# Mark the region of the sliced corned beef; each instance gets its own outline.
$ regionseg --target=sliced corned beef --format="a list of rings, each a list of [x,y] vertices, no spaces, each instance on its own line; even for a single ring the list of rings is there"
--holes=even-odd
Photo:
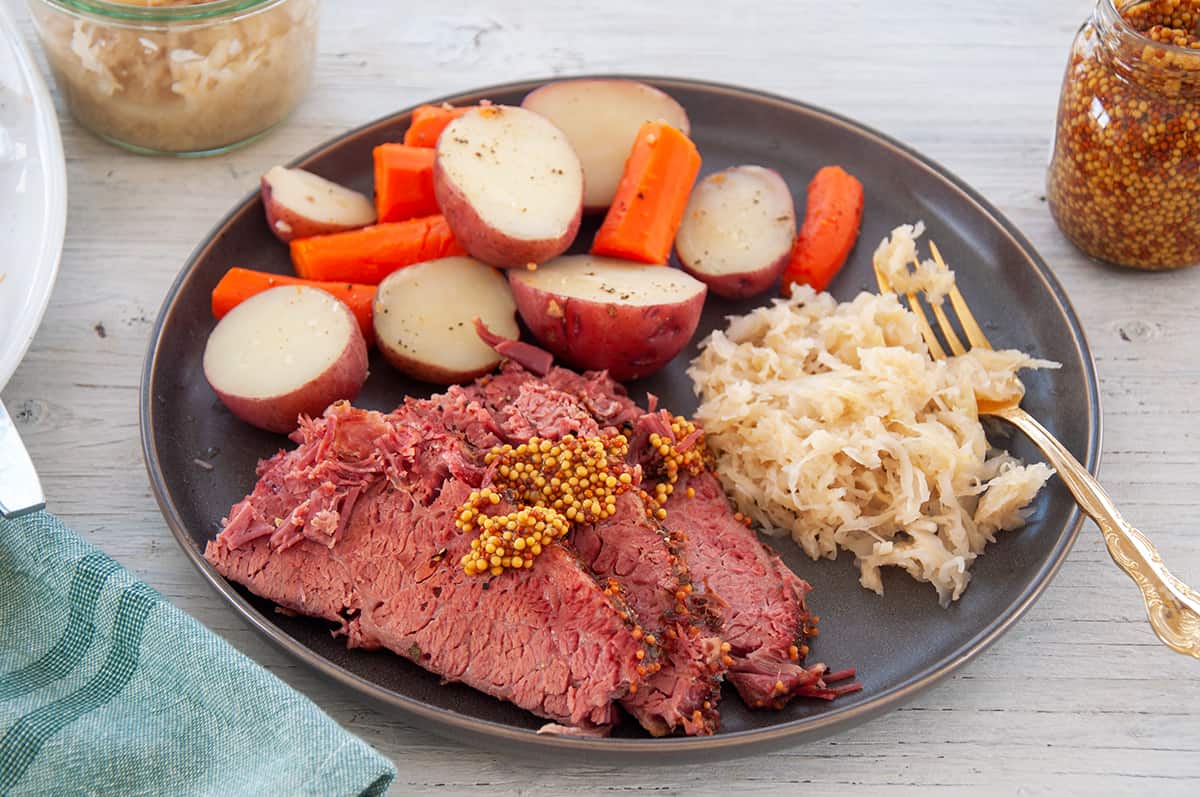
[[[650,672],[637,690],[622,700],[622,705],[653,735],[664,735],[679,730],[689,735],[711,734],[717,725],[720,677],[724,669],[718,618],[701,594],[691,588],[685,556],[663,528],[647,517],[645,504],[636,490],[619,496],[616,516],[572,530],[571,544],[601,582],[612,579],[641,622],[640,634],[658,643],[658,659],[644,663]],[[552,369],[542,380],[511,364],[502,373],[467,389],[467,393],[493,412],[502,434],[512,437],[507,442],[522,443],[534,436],[556,440],[567,434],[596,435],[601,419],[606,427],[634,419],[636,408],[618,393],[620,387],[603,375],[581,376],[561,368]]]
[[[623,699],[622,704],[652,735],[663,735],[679,730],[689,735],[710,735],[716,728],[721,675],[723,671],[719,615],[708,606],[704,595],[691,589],[691,579],[684,554],[677,542],[656,522],[647,518],[645,504],[639,494],[631,492],[618,497],[616,514],[595,524],[575,527],[570,539],[580,557],[600,579],[614,578],[640,621],[642,634],[654,639],[661,648],[656,671],[651,672],[635,692]]]
[[[532,436],[556,440],[568,435],[579,437],[594,436],[599,433],[599,426],[590,413],[582,407],[576,399],[535,379],[531,379],[516,387],[512,396],[496,402],[485,388],[477,397],[493,414],[499,432],[505,441],[515,445],[527,442]]]
[[[682,474],[665,506],[668,515],[663,525],[682,538],[682,547],[694,583],[719,606],[724,621],[720,634],[730,646],[728,678],[750,707],[781,707],[797,696],[829,699],[860,688],[858,684],[828,685],[853,676],[853,669],[830,674],[825,664],[804,665],[808,650],[806,630],[813,621],[804,601],[811,587],[796,575],[736,515],[714,474],[706,471],[692,477]],[[605,419],[597,418],[601,425],[614,419],[631,426],[630,457],[652,473],[657,462],[648,437],[655,432],[682,452],[702,443],[699,430],[682,440],[675,439],[669,411],[643,412],[629,399],[624,389],[602,374],[578,375],[557,367],[546,376],[546,381],[578,396],[586,406],[605,408]]]
[[[387,416],[337,404],[292,435],[300,447],[260,463],[255,491],[231,510],[221,535],[209,545],[205,555],[227,577],[290,609],[338,623],[351,647],[386,647],[441,675],[555,720],[560,733],[594,733],[613,724],[617,699],[652,733],[712,733],[717,720],[717,691],[724,666],[742,698],[753,707],[780,707],[797,695],[831,698],[858,686],[827,686],[853,672],[828,674],[823,664],[805,666],[808,587],[736,517],[714,474],[682,475],[666,505],[665,525],[646,516],[646,504],[636,490],[620,496],[615,516],[573,531],[570,546],[549,545],[532,568],[491,578],[467,576],[459,564],[471,541],[454,527],[455,514],[472,489],[490,483],[482,455],[500,442],[521,443],[532,437],[590,436],[609,426],[632,431],[631,460],[653,470],[649,432],[657,432],[683,450],[701,443],[698,431],[675,441],[668,414],[642,411],[608,375],[553,368],[540,379],[511,362],[498,373],[428,400],[409,400]]]
[[[501,407],[516,400],[523,385],[534,382],[559,391],[577,401],[579,406],[589,414],[601,428],[622,426],[633,422],[644,413],[628,396],[624,387],[609,377],[606,372],[588,372],[582,375],[560,367],[554,367],[543,377],[538,377],[513,362],[507,361],[498,373],[480,378],[474,385],[464,388],[468,395],[483,398],[491,407]]]
[[[471,542],[453,526],[457,509],[483,476],[481,452],[496,441],[492,417],[455,390],[431,401],[409,401],[390,416],[338,404],[297,432],[299,447],[263,462],[254,492],[231,510],[224,530],[206,549],[206,557],[224,576],[289,609],[340,623],[351,647],[386,647],[451,681],[459,681],[545,717],[584,731],[610,726],[616,719],[613,700],[624,697],[639,678],[637,669],[646,647],[633,636],[629,610],[604,593],[570,550],[556,544],[548,546],[533,569],[489,578],[467,576],[458,563]]]
[[[796,696],[831,698],[859,687],[855,684],[831,688],[826,682],[853,676],[852,670],[831,676],[824,664],[803,665],[807,648],[806,628],[813,622],[804,602],[811,587],[791,571],[772,550],[761,542],[753,530],[735,518],[732,508],[716,477],[709,471],[696,476],[682,475],[666,505],[668,527],[684,531],[684,546],[693,578],[721,603],[724,618],[723,637],[731,647],[728,677],[748,706],[780,708]]]

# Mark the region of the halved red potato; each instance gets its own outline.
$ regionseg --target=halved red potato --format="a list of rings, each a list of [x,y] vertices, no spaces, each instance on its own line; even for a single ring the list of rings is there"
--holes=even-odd
[[[542,116],[517,107],[496,105],[475,108],[450,123],[438,138],[434,168],[435,197],[456,239],[472,256],[494,267],[511,268],[544,262],[564,252],[574,240],[581,218],[583,178],[579,160],[563,132]]]
[[[469,257],[449,257],[410,266],[392,273],[379,284],[374,304],[374,323],[378,347],[389,361],[402,372],[422,380],[439,384],[450,384],[468,381],[493,370],[502,357],[477,335],[476,318],[499,337],[516,340],[520,333],[516,320],[516,307],[508,282],[495,269]]]
[[[744,164],[706,176],[694,188],[675,240],[676,252],[685,270],[706,283],[715,294],[731,298],[745,298],[769,289],[785,267],[796,233],[796,218],[793,200],[788,186],[777,172],[758,166]]]
[[[260,293],[239,304],[221,319],[208,338],[203,358],[204,375],[216,394],[235,416],[256,427],[285,434],[296,429],[298,415],[318,416],[334,401],[354,399],[368,376],[367,346],[353,314],[343,303],[325,291],[305,286],[281,286]]]
[[[539,342],[555,355],[582,369],[607,369],[616,380],[640,379],[660,369],[686,347],[697,328],[707,290],[705,285],[677,269],[589,255],[560,257],[533,270],[511,271],[508,276],[520,315]]]
[[[261,196],[270,230],[284,243],[294,239],[345,231],[373,224],[377,218],[374,203],[363,194],[306,171],[276,166],[267,172],[261,179]]]
[[[683,107],[671,97],[658,89],[637,81],[617,79],[581,79],[551,82],[535,90],[525,97],[521,105],[547,118],[563,131],[579,157],[583,167],[585,212],[603,211],[611,204],[639,128],[647,121],[664,121],[687,135],[690,131],[689,119]]]

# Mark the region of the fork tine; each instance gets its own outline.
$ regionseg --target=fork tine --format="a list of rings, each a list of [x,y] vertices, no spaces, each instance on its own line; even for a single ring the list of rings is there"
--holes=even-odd
[[[920,330],[929,350],[931,357],[936,360],[945,359],[947,355],[931,326],[916,295],[910,292],[907,296],[910,311],[915,316]]]
[[[950,350],[957,356],[965,354],[966,350],[943,309],[944,299],[935,302],[926,297],[941,330],[949,345]],[[914,261],[914,265],[918,270],[921,264],[918,256]],[[931,241],[931,249],[934,246]]]
[[[956,284],[950,291],[949,297],[965,333],[972,347],[992,349],[990,342],[978,324]],[[935,243],[930,240],[930,248],[934,260],[941,269],[948,269]]]
[[[990,342],[974,318],[964,298],[955,285],[949,294],[951,302],[971,345],[975,348],[992,349]]]
[[[879,289],[881,293],[895,293],[885,273],[881,270],[877,264],[873,264],[874,271]]]
[[[936,303],[929,302],[941,330],[948,343],[951,350],[956,356],[965,354],[966,350],[943,309],[944,299]]]
[[[911,312],[916,317],[919,329],[933,359],[946,359],[946,354],[929,323],[916,296],[910,292],[907,297]],[[890,281],[887,276],[878,265],[874,265],[874,269],[878,286],[881,293],[895,293]]]

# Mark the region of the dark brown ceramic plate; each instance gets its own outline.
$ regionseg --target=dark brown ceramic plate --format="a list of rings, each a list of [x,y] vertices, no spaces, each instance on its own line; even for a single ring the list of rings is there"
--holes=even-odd
[[[812,563],[785,539],[776,544],[785,561],[815,587],[810,604],[823,619],[812,657],[836,667],[856,666],[864,690],[833,702],[799,701],[782,711],[748,711],[730,690],[721,706],[722,730],[714,737],[650,739],[630,721],[605,740],[538,736],[539,718],[460,685],[441,686],[437,677],[392,654],[347,651],[322,622],[281,616],[268,603],[225,581],[202,558],[203,547],[217,532],[222,514],[253,487],[256,460],[271,454],[288,441],[238,423],[221,405],[202,377],[200,357],[212,327],[208,294],[228,267],[237,265],[287,273],[288,252],[268,231],[256,190],[227,216],[196,251],[165,299],[147,358],[140,398],[143,446],[152,485],[168,523],[187,555],[226,600],[267,637],[324,674],[374,701],[401,709],[440,733],[482,744],[535,751],[540,747],[649,763],[737,754],[831,734],[897,706],[978,654],[1029,608],[1061,565],[1080,527],[1080,516],[1066,490],[1056,480],[1038,497],[1032,523],[1002,537],[975,565],[973,583],[959,603],[940,609],[933,589],[897,572],[886,576],[884,599],[860,588],[850,557]],[[1100,439],[1100,418],[1094,365],[1077,318],[1050,270],[1016,229],[979,195],[937,165],[878,133],[826,111],[751,90],[684,80],[648,78],[687,107],[706,172],[741,163],[758,163],[781,171],[803,208],[804,188],[818,167],[839,163],[863,180],[867,199],[861,242],[831,290],[843,300],[874,285],[870,263],[872,249],[893,226],[922,219],[959,276],[961,286],[994,343],[1058,361],[1062,369],[1029,374],[1026,407],[1094,470]],[[372,147],[399,138],[410,120],[407,110],[344,135],[298,160],[298,165],[368,193],[372,187]],[[690,414],[696,404],[685,369],[694,347],[653,378],[630,386],[636,398],[651,389],[668,409]],[[428,395],[429,386],[405,380],[376,356],[360,405],[389,410],[407,394]],[[458,105],[487,99],[514,105],[542,81],[530,81],[443,98]],[[722,323],[725,315],[746,311],[755,301],[736,303],[710,298],[696,340]],[[1012,449],[1024,459],[1040,458],[1026,440],[1017,437]],[[594,222],[580,233],[578,249],[590,241]]]

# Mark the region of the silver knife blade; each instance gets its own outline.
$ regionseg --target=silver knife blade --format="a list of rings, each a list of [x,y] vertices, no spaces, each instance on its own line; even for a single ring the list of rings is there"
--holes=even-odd
[[[38,476],[11,417],[0,401],[0,517],[13,517],[42,509],[45,505],[44,494]]]

